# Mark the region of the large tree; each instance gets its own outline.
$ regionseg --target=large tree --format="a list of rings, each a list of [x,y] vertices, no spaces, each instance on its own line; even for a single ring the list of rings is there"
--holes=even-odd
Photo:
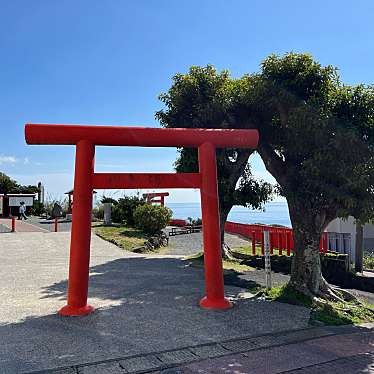
[[[231,78],[227,70],[219,73],[210,65],[203,67],[191,67],[187,74],[178,74],[174,76],[172,85],[168,92],[160,95],[160,99],[165,105],[165,109],[158,111],[156,117],[164,127],[181,128],[236,128],[245,127],[246,122],[241,123],[235,112],[236,106],[233,98],[241,83]],[[217,154],[218,188],[220,216],[221,238],[224,244],[224,225],[231,209],[235,204],[261,210],[264,203],[270,199],[272,192],[271,184],[256,179],[252,176],[248,160],[253,151],[249,149],[218,149]],[[197,150],[182,148],[175,164],[177,172],[194,172],[198,171]],[[228,257],[227,247],[223,246],[223,255]]]
[[[267,169],[278,182],[280,191],[287,199],[294,234],[295,252],[293,259],[290,285],[309,296],[324,296],[333,299],[337,297],[322,277],[319,252],[319,246],[321,235],[332,219],[352,215],[363,221],[370,217],[374,199],[374,164],[373,160],[374,110],[374,88],[361,85],[352,87],[341,83],[336,69],[331,66],[320,66],[310,55],[290,53],[280,57],[272,55],[264,60],[259,74],[243,77],[242,84],[247,87],[241,91],[242,99],[237,111],[243,118],[247,118],[247,126],[257,128],[260,133],[260,143],[258,149]]]

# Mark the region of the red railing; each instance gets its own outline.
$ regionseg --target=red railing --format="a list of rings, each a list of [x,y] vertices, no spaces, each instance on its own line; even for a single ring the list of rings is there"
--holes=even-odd
[[[226,221],[225,230],[228,233],[238,234],[244,237],[252,240],[252,254],[256,255],[256,245],[260,243],[261,249],[261,254],[264,255],[264,231],[269,231],[270,241],[270,253],[273,254],[275,248],[277,250],[279,255],[285,255],[290,256],[294,249],[293,231],[291,228],[270,226],[255,224],[244,224]],[[327,253],[327,233],[323,233],[320,243],[320,252]]]
[[[169,223],[170,226],[175,226],[182,227],[188,225],[188,222],[186,220],[182,219],[171,219]]]

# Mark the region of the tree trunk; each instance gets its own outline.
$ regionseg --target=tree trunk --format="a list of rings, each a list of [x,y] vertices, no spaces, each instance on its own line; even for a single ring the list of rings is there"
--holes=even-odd
[[[291,221],[292,222],[294,242],[294,255],[292,260],[290,284],[293,288],[310,297],[324,296],[336,302],[338,298],[334,293],[322,275],[320,255],[319,251],[321,236],[329,221],[324,212],[306,206],[305,202],[289,198],[288,202]]]
[[[220,230],[221,244],[221,248],[222,258],[227,259],[234,259],[232,255],[231,254],[229,247],[226,245],[225,240],[225,224],[229,213],[232,207],[223,207],[219,209],[220,213]]]
[[[320,294],[321,289],[325,287],[325,281],[322,275],[319,248],[322,231],[316,230],[306,229],[301,225],[293,223],[294,245],[294,254],[292,262],[290,285],[299,291],[309,296],[316,296]]]
[[[344,302],[344,298],[352,300],[355,297],[344,291],[347,294],[342,297],[337,295],[332,287],[327,283],[322,274],[319,248],[322,234],[329,221],[323,212],[316,213],[299,203],[294,204],[288,200],[293,229],[294,241],[294,255],[292,260],[290,286],[303,294],[312,298],[321,297],[333,301]]]
[[[356,223],[356,231],[355,252],[355,271],[357,272],[362,273],[363,269],[363,226],[361,222],[357,220]]]

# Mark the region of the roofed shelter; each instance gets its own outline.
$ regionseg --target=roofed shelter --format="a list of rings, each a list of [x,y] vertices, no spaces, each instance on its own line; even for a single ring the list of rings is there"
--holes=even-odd
[[[18,216],[20,203],[24,201],[26,208],[26,214],[30,214],[37,194],[31,193],[8,193],[6,194],[0,194],[0,216],[4,217],[13,216]]]

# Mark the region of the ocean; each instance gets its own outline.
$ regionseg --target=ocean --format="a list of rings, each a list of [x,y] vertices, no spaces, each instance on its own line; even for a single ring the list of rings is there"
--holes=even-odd
[[[241,223],[249,223],[276,224],[291,227],[291,223],[289,217],[288,206],[286,202],[270,202],[265,205],[264,211],[253,210],[239,206],[234,206],[231,211],[228,218],[229,221]],[[186,219],[189,217],[195,218],[201,218],[201,208],[200,203],[166,203],[166,206],[170,208],[173,212],[173,218]]]

